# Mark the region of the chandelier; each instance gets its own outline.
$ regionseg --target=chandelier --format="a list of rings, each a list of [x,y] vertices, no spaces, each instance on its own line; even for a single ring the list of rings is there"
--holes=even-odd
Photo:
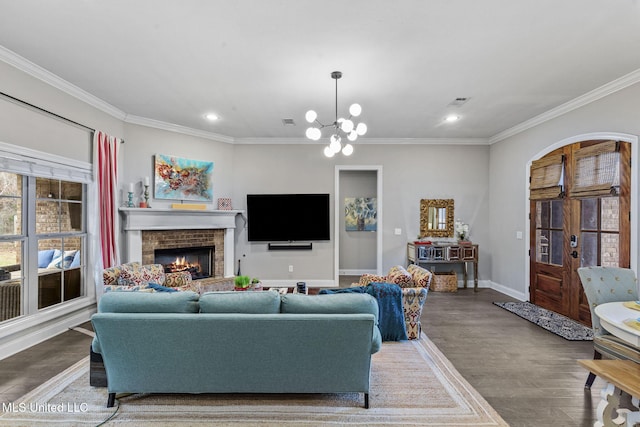
[[[322,129],[326,127],[333,127],[329,145],[325,147],[324,152],[325,156],[332,157],[336,154],[341,151],[343,155],[348,156],[353,153],[353,146],[349,143],[357,140],[358,136],[364,135],[367,131],[367,127],[365,123],[361,122],[355,125],[352,118],[360,116],[362,110],[360,105],[356,103],[352,104],[349,108],[350,115],[347,119],[343,118],[338,118],[338,106],[337,83],[342,76],[342,72],[338,71],[331,72],[331,76],[335,81],[336,91],[335,102],[335,122],[328,124],[323,124],[317,118],[317,113],[313,110],[309,110],[305,116],[307,122],[318,125],[307,128],[306,133],[306,137],[311,140],[316,141],[322,137]],[[343,147],[342,140],[343,135],[348,141]]]

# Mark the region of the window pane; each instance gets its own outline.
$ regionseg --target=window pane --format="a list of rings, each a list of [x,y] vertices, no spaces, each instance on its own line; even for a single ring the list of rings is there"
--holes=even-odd
[[[68,301],[77,298],[81,296],[81,276],[80,269],[75,269],[73,270],[69,270],[64,272],[64,301]]]
[[[52,273],[48,272],[38,276],[38,309],[45,308],[59,303],[63,300],[61,298],[62,294],[61,289],[62,271]]]
[[[619,235],[610,233],[601,233],[601,266],[614,267],[619,267]]]
[[[60,265],[62,250],[62,239],[40,239],[38,242],[38,269],[61,269]],[[44,272],[40,271],[38,272],[42,273]]]
[[[36,203],[36,234],[43,234],[60,233],[60,225],[59,221],[60,217],[59,212],[59,204],[57,201],[39,200]]]
[[[549,228],[550,223],[549,219],[550,215],[550,202],[546,201],[547,202],[539,202],[538,204],[540,207],[540,228]]]
[[[620,212],[619,207],[619,197],[607,197],[601,199],[601,229],[607,231],[618,231],[619,229]]]
[[[66,202],[60,202],[61,214],[61,223],[60,221],[61,228],[61,232],[82,231],[82,206],[80,203]]]
[[[82,201],[82,191],[83,185],[80,183],[61,181],[61,194],[60,199],[65,200]]]
[[[21,297],[22,279],[23,277],[21,265],[22,253],[22,241],[11,241],[9,242],[0,242],[0,322],[20,316],[22,304]]]
[[[556,265],[562,265],[563,261],[563,231],[550,231],[551,239],[550,245],[551,253],[551,258],[550,263]]]
[[[598,233],[584,232],[581,235],[581,267],[596,266],[598,265]]]
[[[56,179],[42,178],[36,178],[36,197],[40,199],[58,199],[60,194],[59,185],[60,187],[60,181]]]
[[[22,218],[22,176],[16,174],[4,172],[0,172],[0,234],[5,235],[22,235],[22,229],[21,224]]]
[[[598,198],[592,198],[590,199],[585,199],[581,200],[581,230],[598,230]]]
[[[551,205],[551,228],[562,229],[563,227],[563,201],[558,200],[550,201]]]
[[[542,263],[549,263],[549,245],[548,230],[536,230],[536,261]]]

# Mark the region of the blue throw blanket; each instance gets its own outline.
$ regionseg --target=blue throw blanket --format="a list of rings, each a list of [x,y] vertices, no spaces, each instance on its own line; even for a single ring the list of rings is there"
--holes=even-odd
[[[339,289],[325,289],[320,291],[320,294],[347,293],[367,293],[373,296],[377,300],[379,309],[379,328],[383,341],[396,341],[408,339],[404,318],[402,295],[402,290],[398,285],[386,283],[371,283],[365,287],[355,287]]]

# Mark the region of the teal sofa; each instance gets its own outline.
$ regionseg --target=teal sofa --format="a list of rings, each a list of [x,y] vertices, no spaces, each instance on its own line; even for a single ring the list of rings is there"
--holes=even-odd
[[[378,308],[376,300],[368,294],[304,295],[293,294],[281,295],[275,292],[210,292],[199,296],[194,292],[155,293],[113,292],[103,295],[92,321],[96,336],[92,344],[92,351],[102,357],[106,371],[108,394],[107,407],[113,407],[117,393],[334,393],[351,392],[364,394],[364,406],[368,408],[371,356],[381,348],[381,337],[377,326]]]

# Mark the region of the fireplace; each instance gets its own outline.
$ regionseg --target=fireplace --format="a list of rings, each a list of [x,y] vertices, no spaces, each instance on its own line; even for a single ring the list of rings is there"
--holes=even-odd
[[[215,275],[215,265],[214,261],[215,246],[207,246],[203,247],[189,247],[162,249],[154,249],[154,263],[163,265],[165,273],[182,272],[182,271],[189,272],[194,280],[212,277]]]

